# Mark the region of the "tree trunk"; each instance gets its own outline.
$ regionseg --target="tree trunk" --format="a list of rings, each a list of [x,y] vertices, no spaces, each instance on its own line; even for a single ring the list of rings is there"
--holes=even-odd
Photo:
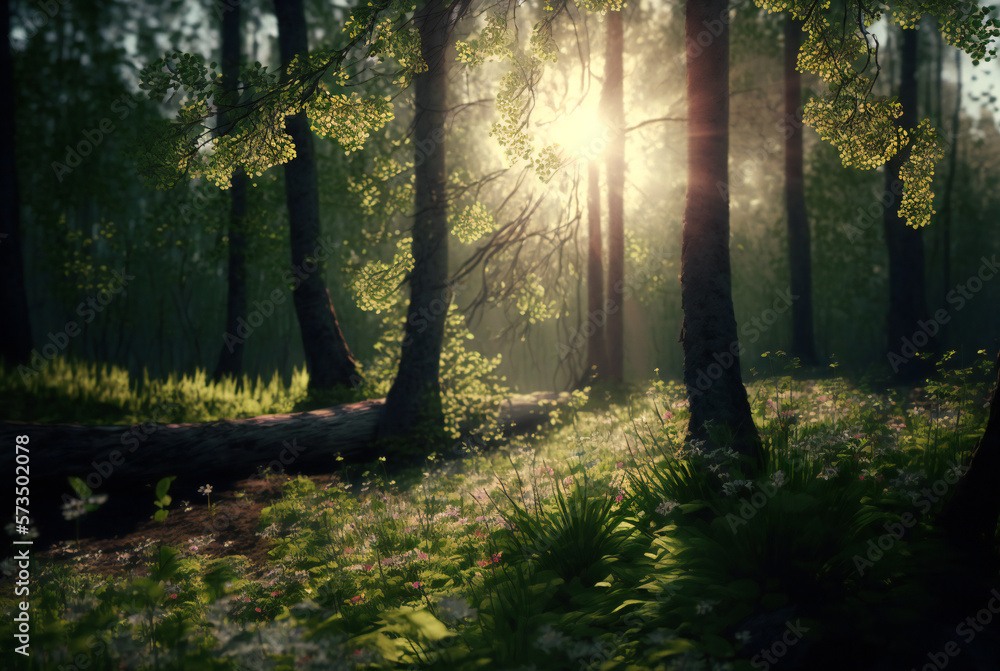
[[[339,468],[336,457],[367,459],[385,403],[382,398],[305,412],[193,424],[163,424],[152,421],[132,426],[90,426],[14,423],[0,423],[0,441],[14,447],[17,435],[30,437],[32,513],[47,543],[60,537],[72,537],[74,531],[61,520],[60,504],[73,495],[66,478],[79,476],[94,492],[109,493],[109,504],[125,502],[125,508],[113,507],[115,514],[127,514],[129,505],[147,507],[146,518],[152,511],[152,487],[161,477],[178,476],[170,492],[175,499],[197,496],[196,488],[207,483],[220,490],[254,474],[261,467],[297,473],[331,473]],[[501,422],[511,433],[528,431],[548,422],[550,410],[569,401],[569,393],[539,392],[512,397],[501,406]],[[16,455],[13,447],[0,453],[0,470],[14,474]],[[7,510],[14,511],[13,488],[6,493]],[[462,441],[456,442],[454,454],[461,454]]]
[[[583,379],[583,385],[594,379],[602,379],[606,374],[607,353],[604,332],[607,316],[604,303],[603,268],[603,251],[601,221],[600,190],[600,165],[597,160],[591,159],[588,163],[588,264],[587,280],[588,314],[581,326],[585,326],[589,321],[594,320],[596,328],[588,341],[587,364]]]
[[[0,132],[4,132],[5,138],[0,144],[0,310],[4,323],[0,330],[0,358],[10,366],[28,364],[30,359],[32,343],[25,283],[20,232],[20,206],[16,173],[13,64],[9,44],[0,49],[0,94],[9,101],[0,106]],[[10,36],[10,4],[8,0],[2,14],[0,30],[5,38]]]
[[[236,168],[231,176],[230,198],[230,213],[228,225],[228,243],[227,304],[223,342],[213,377],[217,380],[225,376],[240,377],[243,372],[243,359],[245,339],[238,337],[239,320],[247,317],[246,255],[245,221],[246,217],[247,177],[241,168]],[[226,105],[235,105],[240,97],[238,92],[241,40],[239,0],[232,0],[222,18],[222,76],[227,95]],[[226,131],[230,116],[223,112],[219,116],[219,128]]]
[[[683,319],[684,377],[690,400],[689,438],[720,446],[729,443],[739,454],[759,458],[760,445],[740,371],[739,345],[732,298],[729,246],[728,151],[729,90],[729,28],[727,0],[688,0],[686,20],[688,121],[688,184],[682,238],[681,278]],[[719,32],[706,46],[702,46],[709,24]]]
[[[951,282],[951,234],[952,200],[954,189],[954,183],[957,172],[957,164],[960,148],[959,136],[961,129],[962,79],[961,64],[963,51],[955,49],[956,80],[955,105],[952,116],[950,149],[948,160],[948,171],[942,194],[941,215],[940,221],[942,238],[941,244],[942,256],[942,270],[941,305],[947,304],[947,296],[953,289]],[[945,343],[945,335],[948,324],[940,324],[939,340]]]
[[[785,21],[784,74],[785,98],[785,121],[783,127],[785,138],[785,188],[790,268],[790,292],[796,299],[792,304],[792,337],[791,354],[805,365],[816,365],[818,361],[815,350],[814,340],[811,279],[811,244],[804,189],[803,148],[803,125],[801,115],[801,77],[796,67],[799,51],[802,41],[802,22],[794,19],[789,15]]]
[[[379,427],[379,439],[402,435],[419,429],[423,439],[432,440],[442,434],[444,424],[439,373],[445,323],[452,295],[448,281],[448,241],[445,145],[445,132],[448,62],[446,54],[451,28],[463,9],[457,6],[447,7],[442,0],[429,0],[415,13],[414,20],[421,42],[421,55],[428,69],[413,78],[415,112],[413,136],[416,150],[415,171],[415,212],[412,236],[413,268],[409,275],[410,298],[398,372],[386,399],[386,409]]]
[[[624,152],[625,140],[623,86],[623,31],[622,12],[613,10],[605,16],[607,36],[604,87],[602,93],[602,101],[610,134],[606,163],[607,169],[609,247],[607,291],[608,301],[606,332],[607,379],[614,383],[621,383],[624,378],[624,305],[625,279],[623,197],[625,178],[625,165]]]
[[[913,342],[919,351],[936,353],[938,349],[937,339],[918,326],[928,321],[925,292],[924,250],[922,232],[908,225],[898,214],[902,191],[900,170],[909,155],[908,146],[886,164],[886,189],[883,221],[889,261],[889,310],[887,323],[888,337],[888,359],[898,382],[911,382],[925,377],[934,371],[931,362],[904,354],[904,343]],[[903,112],[898,125],[906,130],[916,127],[917,82],[916,78],[918,33],[914,30],[902,30],[899,100]]]
[[[955,540],[963,545],[980,548],[988,552],[993,552],[997,525],[1000,514],[1000,488],[996,486],[997,475],[1000,471],[1000,375],[998,373],[991,397],[989,418],[985,431],[972,456],[968,470],[958,483],[954,494],[946,505],[942,521],[944,526]],[[1000,353],[998,353],[993,371],[1000,371]]]
[[[315,163],[313,139],[307,114],[300,112],[286,118],[286,130],[296,146],[296,157],[285,164],[285,188],[290,221],[292,268],[294,287],[293,300],[300,327],[311,389],[329,389],[354,385],[360,381],[355,362],[343,336],[323,276],[323,265],[316,257],[321,253],[317,170]],[[306,27],[302,0],[276,0],[274,4],[279,27],[279,44],[282,62],[288,64],[298,54],[305,54],[308,50]]]

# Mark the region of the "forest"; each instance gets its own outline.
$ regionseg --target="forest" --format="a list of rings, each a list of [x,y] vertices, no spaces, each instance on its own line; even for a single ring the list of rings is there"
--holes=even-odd
[[[996,65],[1000,11],[973,0],[337,0],[6,0],[0,89],[0,459],[7,547],[0,555],[0,667],[13,670],[579,669],[592,671],[993,670],[1000,668],[1000,303],[1000,187],[1000,133]]]

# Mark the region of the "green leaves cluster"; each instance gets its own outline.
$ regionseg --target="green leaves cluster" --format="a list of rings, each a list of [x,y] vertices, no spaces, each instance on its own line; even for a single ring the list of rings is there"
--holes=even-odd
[[[935,163],[943,154],[934,130],[926,120],[913,129],[899,128],[896,121],[903,111],[895,98],[879,98],[873,95],[874,79],[864,75],[874,65],[877,73],[877,43],[867,29],[889,11],[891,20],[905,29],[913,29],[924,14],[929,14],[937,20],[947,42],[969,53],[975,63],[995,57],[994,37],[1000,34],[1000,22],[990,16],[990,9],[968,0],[960,2],[917,2],[906,0],[894,3],[891,11],[881,2],[865,1],[832,10],[830,1],[820,4],[806,0],[756,0],[756,4],[770,12],[788,12],[804,22],[804,29],[808,34],[799,55],[799,70],[817,74],[829,87],[829,92],[810,101],[805,107],[803,117],[806,123],[816,129],[822,138],[837,147],[844,165],[874,168],[885,163],[898,153],[908,151],[901,173],[903,192],[899,213],[913,227],[923,227],[933,215],[931,185]]]

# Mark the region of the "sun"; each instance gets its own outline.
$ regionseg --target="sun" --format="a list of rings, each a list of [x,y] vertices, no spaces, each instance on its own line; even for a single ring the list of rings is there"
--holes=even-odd
[[[549,129],[551,140],[561,148],[564,160],[569,161],[587,161],[599,159],[603,156],[610,137],[609,130],[594,107],[582,105],[571,112],[560,115],[552,123]]]

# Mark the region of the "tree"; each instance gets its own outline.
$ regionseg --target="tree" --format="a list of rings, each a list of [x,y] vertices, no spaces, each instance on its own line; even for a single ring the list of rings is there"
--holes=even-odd
[[[236,167],[231,177],[228,240],[227,303],[223,343],[213,377],[217,379],[227,376],[239,377],[243,371],[243,358],[245,339],[233,337],[238,332],[240,319],[245,319],[247,314],[246,261],[246,222],[247,176],[241,167]],[[223,86],[229,97],[225,104],[235,105],[239,98],[239,74],[241,43],[240,19],[241,15],[239,0],[231,0],[222,18],[222,68]],[[226,114],[222,112],[219,116],[219,128],[224,130],[227,124]]]
[[[386,405],[377,435],[382,439],[421,429],[437,436],[444,428],[439,373],[446,314],[451,301],[451,291],[448,281],[448,237],[445,147],[445,121],[447,112],[448,76],[447,46],[455,23],[468,9],[468,0],[464,0],[450,7],[442,0],[429,0],[414,14],[414,23],[419,34],[420,50],[426,69],[414,78],[414,109],[413,139],[416,150],[415,165],[415,212],[412,233],[413,267],[407,279],[410,295],[398,372],[386,399]]]
[[[818,361],[815,350],[813,326],[810,231],[805,198],[803,163],[803,129],[801,117],[801,76],[797,68],[798,56],[802,40],[802,22],[788,16],[785,21],[784,74],[785,118],[782,125],[785,138],[785,187],[790,273],[790,293],[798,298],[792,304],[792,335],[791,354],[805,365],[815,365]]]
[[[20,203],[16,172],[15,151],[14,96],[13,66],[9,42],[0,52],[0,91],[8,101],[0,111],[0,127],[5,136],[0,149],[0,312],[3,316],[4,326],[0,330],[0,357],[9,365],[27,364],[30,358],[32,343],[24,274],[20,228]],[[11,2],[8,0],[2,14],[0,33],[6,37],[10,36],[10,18]]]
[[[605,114],[605,121],[610,131],[606,167],[607,173],[609,249],[607,290],[609,306],[606,325],[607,379],[614,383],[622,383],[624,375],[624,315],[623,294],[625,289],[624,266],[624,204],[623,197],[625,178],[624,146],[625,142],[623,72],[623,26],[621,10],[609,11],[606,17],[606,50],[604,87],[602,93],[602,104]]]
[[[588,161],[587,195],[588,241],[587,272],[587,302],[588,314],[594,317],[605,314],[603,272],[603,255],[600,194],[600,163],[593,158]],[[607,350],[603,327],[597,327],[587,342],[587,363],[581,386],[587,383],[596,370],[598,380],[604,375],[607,358]]]
[[[324,390],[356,384],[360,379],[355,362],[343,336],[323,276],[323,264],[317,259],[320,233],[317,176],[312,135],[308,115],[304,110],[285,117],[285,129],[295,146],[295,158],[285,163],[285,186],[290,224],[292,268],[296,285],[293,292],[293,300],[300,327],[311,389]],[[282,62],[287,65],[298,55],[308,55],[308,44],[302,0],[281,0],[274,3],[279,29],[279,45]]]
[[[933,352],[939,349],[934,335],[919,330],[919,324],[928,322],[929,317],[926,305],[923,237],[921,230],[908,226],[898,211],[898,195],[903,191],[902,172],[908,157],[908,148],[904,148],[889,160],[886,166],[886,191],[883,199],[884,207],[883,224],[888,251],[889,269],[889,309],[887,323],[889,361],[898,381],[913,381],[924,378],[932,370],[930,361],[918,358],[906,359],[900,353],[904,343],[916,338],[918,333],[927,339],[920,349]],[[902,31],[901,60],[901,77],[899,89],[899,101],[902,113],[898,122],[899,127],[908,132],[916,126],[917,110],[917,48],[920,35],[916,29]]]
[[[689,439],[706,441],[717,446],[728,444],[741,455],[757,459],[761,448],[740,371],[740,350],[732,298],[729,247],[728,151],[729,96],[729,21],[727,0],[688,0],[686,19],[688,122],[688,184],[682,238],[681,274],[683,321],[684,379],[690,401]]]

